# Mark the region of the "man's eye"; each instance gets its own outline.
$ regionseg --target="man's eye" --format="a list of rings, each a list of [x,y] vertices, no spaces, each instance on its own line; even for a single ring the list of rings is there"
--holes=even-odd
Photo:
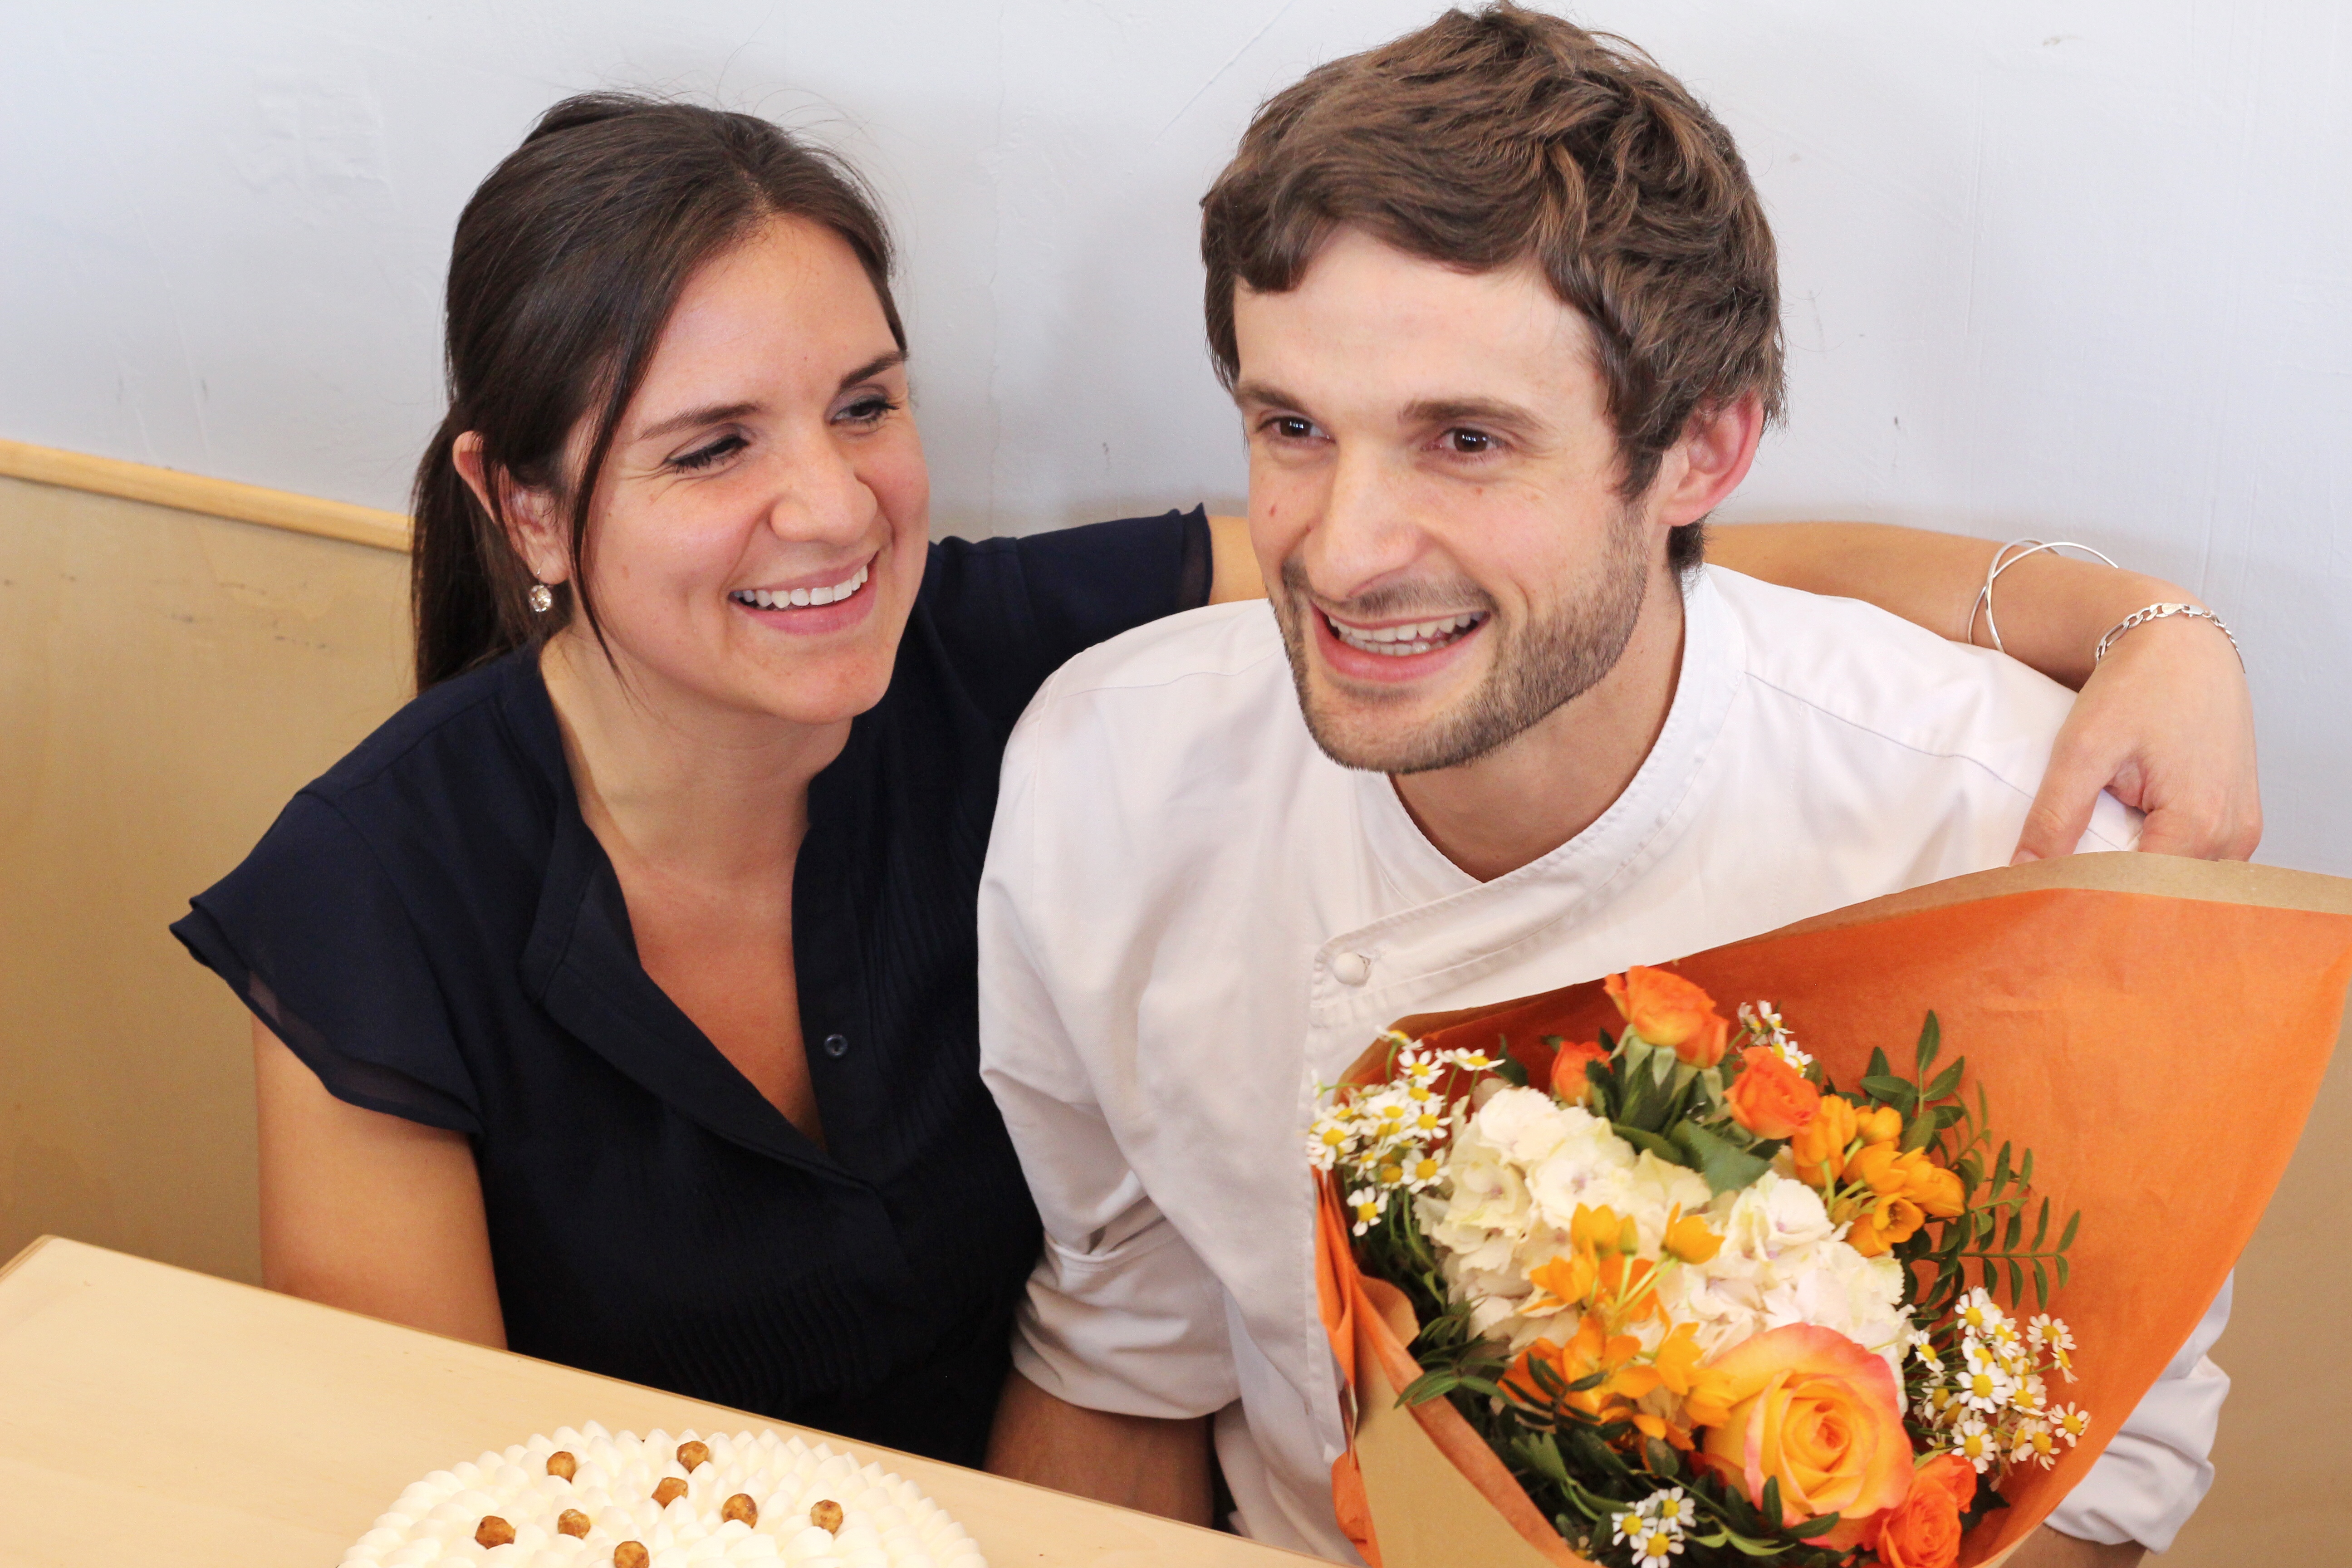
[[[1294,440],[1306,440],[1313,436],[1315,428],[1311,421],[1297,416],[1276,416],[1268,422],[1269,432],[1280,439]]]
[[[691,471],[707,468],[744,447],[747,443],[739,436],[730,434],[702,447],[670,459],[670,466],[674,468]]]
[[[1483,455],[1492,450],[1495,438],[1484,432],[1469,429],[1456,429],[1447,432],[1444,440],[1449,449],[1460,455]]]

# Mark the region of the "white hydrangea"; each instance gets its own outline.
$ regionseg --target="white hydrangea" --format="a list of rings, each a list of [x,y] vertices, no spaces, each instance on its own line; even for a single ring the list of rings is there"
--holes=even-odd
[[[1672,1318],[1693,1321],[1700,1348],[1708,1353],[1766,1330],[1800,1322],[1832,1329],[1884,1357],[1897,1374],[1912,1325],[1902,1305],[1902,1267],[1892,1256],[1867,1259],[1841,1239],[1816,1191],[1793,1179],[1769,1172],[1746,1189],[1717,1197],[1706,1212],[1727,1240],[1709,1263],[1669,1270],[1660,1284],[1660,1303]]]
[[[1643,1254],[1655,1257],[1674,1215],[1703,1214],[1726,1239],[1714,1259],[1704,1265],[1671,1265],[1658,1274],[1659,1301],[1669,1320],[1692,1322],[1703,1352],[1710,1353],[1768,1329],[1801,1322],[1832,1329],[1886,1358],[1897,1373],[1911,1324],[1901,1305],[1902,1275],[1893,1258],[1865,1258],[1841,1239],[1815,1191],[1790,1177],[1769,1173],[1739,1193],[1714,1196],[1699,1173],[1637,1150],[1590,1112],[1532,1089],[1506,1088],[1485,1099],[1447,1149],[1444,1179],[1417,1200],[1419,1218],[1444,1259],[1444,1274],[1455,1297],[1472,1304],[1472,1331],[1503,1337],[1516,1352],[1559,1326],[1549,1317],[1524,1317],[1532,1270],[1570,1249],[1570,1228],[1577,1207],[1609,1207],[1634,1224]],[[1664,1331],[1654,1321],[1634,1330],[1649,1349]]]

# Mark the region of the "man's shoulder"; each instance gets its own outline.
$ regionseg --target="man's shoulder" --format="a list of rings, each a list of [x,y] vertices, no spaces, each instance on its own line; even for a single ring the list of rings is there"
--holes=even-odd
[[[1118,693],[1162,691],[1193,679],[1261,681],[1271,672],[1286,689],[1286,666],[1279,633],[1269,605],[1262,599],[1203,606],[1153,620],[1087,648],[1068,660],[1054,677],[1049,689],[1064,699]]]
[[[1266,604],[1250,602],[1205,606],[1151,622],[1090,647],[1067,661],[1043,686],[1015,730],[1014,747],[1034,752],[1076,731],[1108,726],[1131,737],[1149,737],[1154,752],[1224,747],[1236,731],[1259,735],[1296,706],[1280,635]]]
[[[1758,701],[1811,712],[1856,736],[1939,755],[2009,754],[2020,748],[2046,750],[2070,710],[2073,694],[2055,682],[2004,655],[1953,642],[1864,602],[1780,587],[1718,566],[1706,572],[1739,634],[1741,672]]]

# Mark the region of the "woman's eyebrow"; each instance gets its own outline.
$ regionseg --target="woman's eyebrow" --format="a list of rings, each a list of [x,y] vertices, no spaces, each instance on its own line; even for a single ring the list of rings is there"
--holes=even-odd
[[[879,355],[844,376],[838,384],[837,390],[845,390],[854,384],[906,363],[908,356],[903,349],[895,349]]]
[[[641,429],[633,438],[636,440],[652,440],[689,428],[727,422],[763,411],[764,404],[746,401],[693,408],[667,417]],[[906,351],[894,349],[860,365],[841,378],[837,390],[844,390],[908,362]]]
[[[725,422],[760,412],[764,405],[755,402],[739,402],[730,404],[709,405],[686,411],[664,419],[637,432],[634,439],[649,440],[697,426]]]

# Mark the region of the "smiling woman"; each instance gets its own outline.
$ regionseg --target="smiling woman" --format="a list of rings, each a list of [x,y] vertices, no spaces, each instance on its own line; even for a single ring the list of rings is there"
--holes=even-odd
[[[975,1463],[1007,1361],[1011,1311],[1040,1244],[1033,1205],[976,1067],[971,908],[1004,735],[1043,677],[1081,647],[1209,597],[1212,531],[1197,510],[1016,541],[929,542],[928,486],[881,223],[851,175],[760,120],[688,106],[603,96],[560,104],[478,192],[458,226],[447,298],[450,413],[419,468],[414,584],[419,698],[289,805],[260,846],[174,930],[253,1009],[260,1103],[265,1278],[280,1289],[900,1447]]]

